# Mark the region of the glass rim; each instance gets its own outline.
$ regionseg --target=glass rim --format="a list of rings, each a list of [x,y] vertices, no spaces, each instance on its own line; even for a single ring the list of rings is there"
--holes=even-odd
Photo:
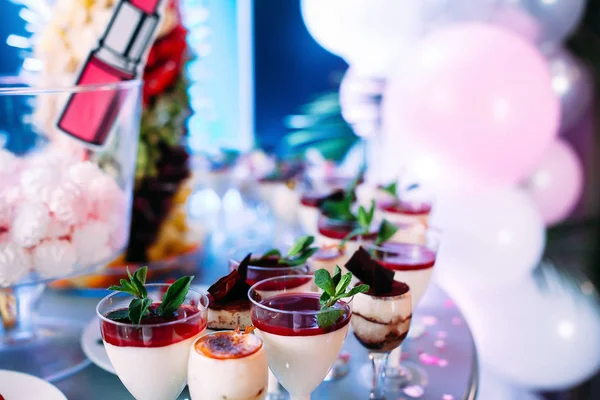
[[[6,75],[0,75],[0,85],[6,84],[14,86],[0,87],[0,96],[21,96],[47,94],[72,93],[92,92],[118,90],[137,88],[141,87],[144,83],[142,79],[137,79],[108,83],[104,83],[76,85],[58,85],[36,86],[29,86],[33,84],[22,77]],[[17,86],[19,85],[30,85],[28,86]]]
[[[443,232],[440,228],[435,227],[427,226],[424,232],[425,239],[425,243],[411,242],[412,241],[390,239],[382,245],[377,245],[373,242],[366,241],[362,246],[367,250],[374,250],[381,251],[389,253],[394,253],[394,250],[389,248],[384,247],[385,243],[390,243],[405,244],[424,247],[437,253],[441,239]],[[437,243],[429,243],[429,239],[430,235],[434,237],[434,241]],[[409,227],[415,224],[406,224],[406,227],[411,228]]]
[[[278,267],[267,267],[257,266],[249,264],[248,266],[248,270],[259,271],[282,271],[299,270],[303,268],[310,267],[307,262],[299,265],[294,266]],[[230,258],[229,262],[234,264],[238,266],[241,262]],[[297,277],[302,275],[293,275]]]
[[[96,313],[100,320],[118,326],[134,328],[150,328],[163,327],[186,322],[198,316],[199,312],[178,320],[161,323],[149,324],[129,324],[115,321],[108,318],[101,313],[99,309],[101,305],[120,294],[124,294],[132,298],[135,296],[127,293],[117,291],[113,291],[112,293],[106,296],[99,301],[96,307]],[[188,294],[193,293],[198,294],[201,300],[198,306],[202,305],[203,309],[208,309],[209,300],[204,291],[194,289],[190,288]],[[170,284],[154,283],[156,284],[147,284],[145,288],[153,288],[168,287],[172,285]]]
[[[260,285],[268,282],[272,282],[278,280],[306,278],[314,279],[314,275],[288,275],[284,276],[274,277],[262,280],[252,285],[248,291],[248,298],[253,305],[267,311],[281,314],[296,315],[318,315],[327,311],[328,310],[305,311],[297,311],[281,310],[263,305],[254,300],[251,294],[259,292],[255,288]],[[343,301],[348,307],[348,311],[351,313],[350,303],[352,303],[354,296],[338,300],[338,302]],[[290,293],[307,293],[319,295],[319,292],[287,292]]]

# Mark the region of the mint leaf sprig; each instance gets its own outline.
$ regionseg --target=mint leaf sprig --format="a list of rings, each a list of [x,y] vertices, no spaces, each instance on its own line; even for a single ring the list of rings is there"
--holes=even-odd
[[[314,236],[303,236],[298,238],[288,251],[284,257],[278,249],[273,249],[268,251],[259,258],[252,261],[252,265],[260,266],[271,263],[274,261],[279,265],[294,266],[305,264],[309,258],[315,254],[319,249],[318,247],[312,246],[315,240]]]
[[[365,170],[364,166],[363,166],[356,177],[352,180],[344,190],[344,196],[342,200],[327,200],[320,206],[320,210],[323,215],[329,218],[345,222],[355,222],[357,219],[352,210],[352,206],[356,198],[356,189],[364,174]]]
[[[349,233],[341,242],[339,246],[340,249],[350,240],[356,237],[370,235],[370,230],[375,214],[375,201],[373,200],[368,211],[362,206],[359,207],[357,214],[357,219],[358,227]],[[380,224],[374,244],[377,247],[393,237],[399,228],[384,218]]]
[[[145,286],[148,267],[144,266],[131,274],[127,267],[127,272],[129,280],[123,279],[120,280],[120,285],[112,285],[107,290],[122,292],[135,296],[129,304],[127,317],[133,324],[140,324],[143,318],[151,313],[149,309],[153,302],[148,296],[147,290]],[[171,317],[184,302],[190,287],[193,276],[186,276],[179,279],[169,286],[157,311],[158,315],[166,318]]]
[[[324,291],[320,298],[321,311],[317,316],[317,322],[320,327],[324,328],[328,328],[334,325],[337,320],[343,315],[344,310],[333,307],[340,299],[351,297],[359,293],[366,293],[369,289],[369,285],[363,284],[357,285],[347,292],[346,291],[352,280],[352,273],[347,273],[343,275],[339,266],[335,266],[333,278],[328,271],[324,269],[316,270],[314,276],[315,284]]]
[[[398,185],[396,181],[395,181],[391,183],[382,187],[381,186],[381,190],[391,195],[396,201],[400,201],[400,195],[398,192]],[[404,188],[404,190],[402,191],[406,192],[417,189],[421,186],[417,183],[414,183]]]

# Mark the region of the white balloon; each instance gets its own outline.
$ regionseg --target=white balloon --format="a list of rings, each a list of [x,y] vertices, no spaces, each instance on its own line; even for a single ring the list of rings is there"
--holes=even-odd
[[[512,384],[491,371],[486,365],[479,365],[479,383],[477,395],[477,399],[486,400],[541,400],[541,396],[530,392]]]
[[[516,7],[522,10],[534,18],[539,25],[536,41],[542,50],[548,51],[557,46],[570,36],[570,35],[580,23],[586,4],[586,0],[507,0],[507,7]],[[510,24],[505,26],[511,28]]]
[[[545,227],[535,204],[524,190],[510,188],[499,188],[482,194],[440,199],[435,205],[431,219],[431,224],[441,229],[443,233],[436,268],[436,279],[446,285],[463,287],[496,287],[500,285],[509,285],[522,279],[530,273],[539,263],[545,244]]]
[[[301,11],[306,27],[314,38],[325,48],[331,52],[341,56],[364,74],[376,76],[386,76],[388,72],[404,49],[412,45],[420,33],[420,17],[421,1],[413,0],[326,0],[301,0]]]
[[[597,296],[590,281],[577,285],[566,281],[555,272],[551,271],[545,274],[545,286],[530,277],[509,289],[501,291],[463,291],[457,300],[474,334],[480,360],[507,380],[523,387],[536,390],[563,390],[578,384],[595,374],[600,367],[600,308]]]

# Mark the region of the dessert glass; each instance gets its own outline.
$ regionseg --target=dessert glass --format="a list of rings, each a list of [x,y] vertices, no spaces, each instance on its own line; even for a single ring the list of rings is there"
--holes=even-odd
[[[353,310],[353,316],[351,323],[355,337],[363,346],[369,350],[369,355],[373,368],[373,385],[370,398],[374,400],[384,399],[384,380],[388,358],[391,352],[399,347],[406,337],[408,333],[412,316],[412,304],[410,291],[407,285],[396,282],[393,291],[388,294],[380,296],[376,295],[371,291],[357,294],[354,299]]]
[[[61,379],[83,368],[88,361],[80,347],[81,327],[65,318],[55,319],[34,318],[34,309],[46,283],[61,278],[83,274],[112,261],[128,243],[132,192],[140,124],[142,83],[138,80],[96,85],[64,86],[49,87],[30,84],[18,78],[0,78],[0,368],[28,373],[50,381]],[[74,96],[86,100],[80,112],[83,118],[105,115],[107,125],[114,118],[109,130],[106,144],[102,147],[89,146],[65,134],[55,126],[66,100]]]
[[[126,310],[133,297],[129,293],[115,292],[102,299],[97,306],[97,314],[100,319],[100,329],[107,354],[119,378],[131,394],[138,400],[163,400],[176,399],[186,385],[190,350],[194,342],[206,328],[208,300],[206,294],[190,289],[179,311],[183,308],[188,310],[185,315],[180,314],[179,319],[138,324],[120,322],[107,318],[107,314],[122,309]],[[148,284],[146,288],[150,299],[159,304],[170,284]]]
[[[280,383],[290,394],[292,400],[309,400],[310,395],[323,380],[336,359],[342,347],[350,325],[352,299],[337,302],[335,306],[343,311],[343,316],[338,319],[334,325],[328,328],[321,328],[317,323],[317,317],[324,311],[320,311],[319,296],[318,292],[289,292],[285,290],[269,297],[259,295],[264,291],[262,286],[275,284],[285,288],[288,279],[296,279],[295,275],[266,279],[257,283],[250,289],[248,294],[251,301],[252,322],[256,328],[255,333],[264,341],[270,368]]]
[[[262,340],[254,334],[230,331],[223,331],[205,335],[197,339],[190,352],[188,372],[188,384],[192,400],[196,399],[201,400],[243,399],[263,400],[267,395],[268,367],[267,357]]]
[[[393,239],[380,246],[369,245],[365,247],[379,263],[386,268],[394,271],[394,280],[408,284],[411,294],[413,311],[417,308],[430,283],[440,241],[441,232],[435,228],[427,228],[424,237],[424,243],[415,243],[411,240],[397,241]],[[408,361],[401,361],[401,347],[397,347],[390,355],[386,374],[386,378],[390,384],[403,386],[414,385],[425,386],[427,381],[426,373],[415,363]],[[423,333],[424,327],[413,322],[409,334],[409,338],[419,336]]]

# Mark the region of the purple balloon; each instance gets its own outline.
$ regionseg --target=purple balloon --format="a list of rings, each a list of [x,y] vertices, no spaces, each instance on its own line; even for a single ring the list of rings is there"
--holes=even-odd
[[[547,150],[539,166],[527,181],[527,188],[534,201],[537,205],[546,225],[553,225],[560,222],[572,213],[582,194],[584,183],[583,169],[580,161],[574,150],[564,141],[560,139],[554,142]]]

